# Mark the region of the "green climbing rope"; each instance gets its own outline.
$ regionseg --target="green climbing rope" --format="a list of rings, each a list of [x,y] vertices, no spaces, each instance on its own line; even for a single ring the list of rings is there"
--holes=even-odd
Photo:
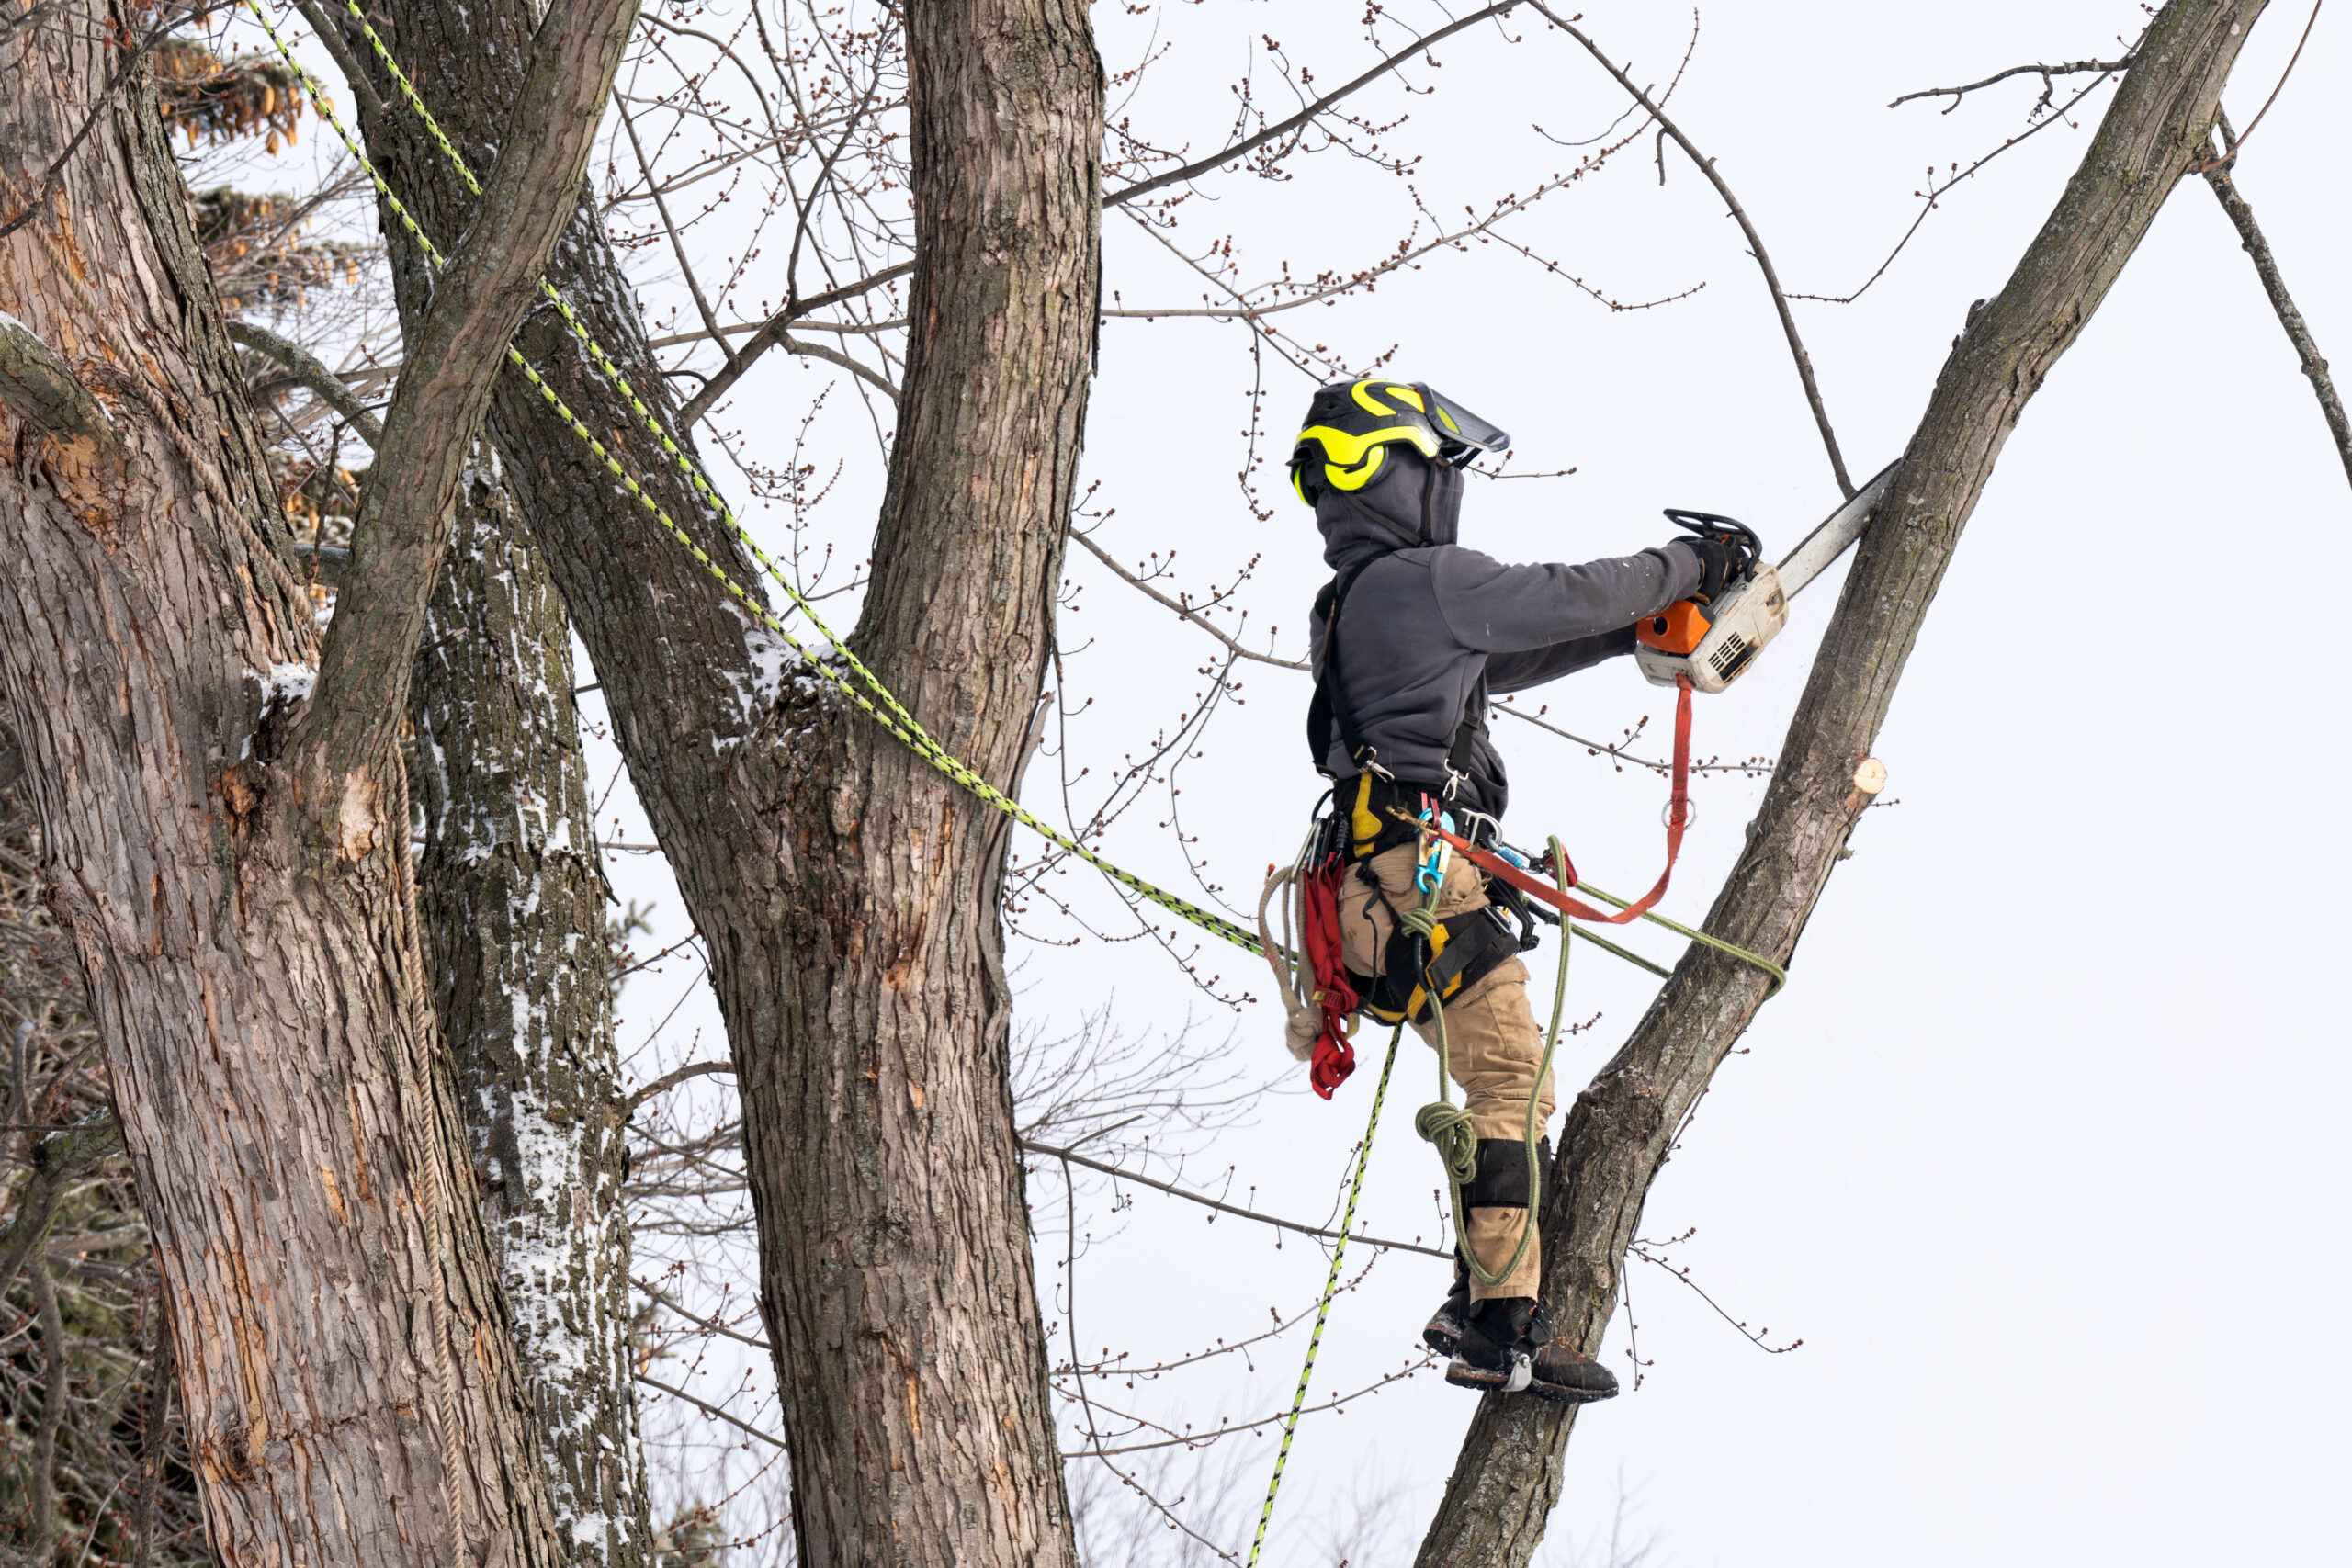
[[[1261,1551],[1297,1426],[1305,1405],[1313,1370],[1329,1309],[1338,1292],[1345,1249],[1367,1170],[1370,1155],[1402,1032],[1402,1022],[1394,1027],[1356,1163],[1310,1340],[1290,1409],[1284,1420],[1281,1443],[1248,1558],[1249,1568],[1255,1568]]]
[[[1458,1254],[1475,1281],[1490,1288],[1499,1285],[1518,1269],[1532,1243],[1538,1225],[1536,1197],[1541,1189],[1541,1094],[1551,1071],[1562,1029],[1571,944],[1565,936],[1560,940],[1554,1000],[1544,1047],[1528,1093],[1523,1129],[1529,1201],[1523,1210],[1518,1242],[1507,1264],[1489,1274],[1469,1244],[1461,1189],[1476,1179],[1478,1139],[1470,1111],[1451,1101],[1450,1046],[1442,999],[1434,985],[1428,988],[1436,1048],[1439,1100],[1423,1106],[1414,1119],[1417,1133],[1435,1147],[1445,1169]],[[1406,915],[1401,924],[1426,938],[1430,934],[1438,888],[1426,890],[1420,907]],[[1554,867],[1566,866],[1569,858],[1555,835],[1549,840]]]

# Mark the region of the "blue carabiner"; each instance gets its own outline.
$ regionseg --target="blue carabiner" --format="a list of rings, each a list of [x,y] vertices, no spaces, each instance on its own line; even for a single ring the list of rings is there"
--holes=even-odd
[[[1425,894],[1434,893],[1442,885],[1450,855],[1450,847],[1444,840],[1432,839],[1415,873],[1415,885],[1418,890]],[[1455,823],[1451,814],[1438,811],[1432,807],[1427,807],[1420,815],[1419,821],[1425,824],[1433,822],[1448,833],[1455,830]]]

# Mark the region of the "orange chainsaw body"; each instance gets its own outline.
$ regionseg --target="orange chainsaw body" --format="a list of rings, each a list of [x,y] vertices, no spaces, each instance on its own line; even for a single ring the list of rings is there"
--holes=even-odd
[[[1637,642],[1670,655],[1684,656],[1693,653],[1713,626],[1700,603],[1687,599],[1676,602],[1655,615],[1645,617],[1635,625]]]

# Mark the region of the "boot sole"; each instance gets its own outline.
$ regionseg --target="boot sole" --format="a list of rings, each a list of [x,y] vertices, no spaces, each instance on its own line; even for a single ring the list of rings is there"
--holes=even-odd
[[[1594,1403],[1615,1397],[1619,1391],[1613,1388],[1605,1392],[1575,1389],[1536,1381],[1525,1390],[1527,1393],[1556,1403],[1577,1404]]]
[[[1467,1388],[1483,1393],[1510,1392],[1509,1384],[1515,1369],[1496,1370],[1478,1367],[1465,1361],[1457,1355],[1449,1363],[1444,1373],[1444,1381],[1453,1386]],[[1531,1383],[1525,1386],[1531,1390],[1534,1385]]]
[[[1506,1392],[1511,1371],[1479,1368],[1456,1358],[1448,1363],[1444,1375],[1445,1382],[1453,1386],[1472,1389],[1483,1393]],[[1537,1381],[1532,1382],[1521,1392],[1553,1402],[1572,1404],[1594,1403],[1615,1397],[1619,1390],[1588,1391]]]
[[[1452,1357],[1459,1348],[1460,1329],[1444,1327],[1434,1321],[1422,1331],[1421,1339],[1425,1346],[1437,1354]]]

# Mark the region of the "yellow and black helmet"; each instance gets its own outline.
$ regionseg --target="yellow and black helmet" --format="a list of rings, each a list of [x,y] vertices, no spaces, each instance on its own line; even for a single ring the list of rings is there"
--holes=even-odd
[[[1295,491],[1311,506],[1323,490],[1359,491],[1384,470],[1389,446],[1407,445],[1429,461],[1464,467],[1482,452],[1500,452],[1510,445],[1507,434],[1424,385],[1372,378],[1329,385],[1317,391],[1296,439],[1289,467]]]

